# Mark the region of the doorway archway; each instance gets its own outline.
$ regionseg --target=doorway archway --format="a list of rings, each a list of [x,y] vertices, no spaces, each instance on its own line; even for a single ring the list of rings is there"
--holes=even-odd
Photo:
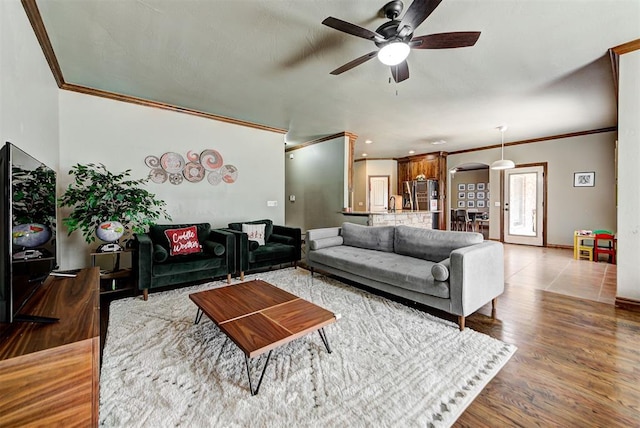
[[[484,163],[465,163],[449,169],[448,192],[449,210],[449,220],[448,230],[471,230],[481,232],[485,239],[489,239],[491,208],[491,190],[489,165]]]

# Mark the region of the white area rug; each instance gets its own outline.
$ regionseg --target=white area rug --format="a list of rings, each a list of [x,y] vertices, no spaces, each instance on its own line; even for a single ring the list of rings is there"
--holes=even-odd
[[[139,297],[112,302],[100,381],[100,421],[102,426],[125,427],[188,427],[267,426],[272,427],[327,426],[450,426],[515,352],[517,348],[467,328],[461,333],[457,325],[317,274],[312,278],[305,269],[289,269],[247,276],[247,280],[260,278],[343,316],[338,322],[325,328],[333,352],[329,355],[316,332],[274,350],[258,395],[250,396],[243,353],[205,316],[198,326],[193,324],[197,309],[188,297],[190,293],[224,285],[222,281],[150,295],[146,303]],[[255,380],[266,358],[252,359]]]

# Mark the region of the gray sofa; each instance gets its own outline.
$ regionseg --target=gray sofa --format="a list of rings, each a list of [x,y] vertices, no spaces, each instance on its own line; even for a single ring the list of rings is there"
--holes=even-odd
[[[465,317],[491,301],[494,319],[496,298],[504,292],[504,270],[503,247],[501,243],[483,240],[483,236],[478,233],[445,231],[416,228],[402,225],[372,227],[345,223],[340,227],[316,229],[307,231],[307,261],[312,273],[316,269],[413,301],[457,315],[460,330],[464,329]]]

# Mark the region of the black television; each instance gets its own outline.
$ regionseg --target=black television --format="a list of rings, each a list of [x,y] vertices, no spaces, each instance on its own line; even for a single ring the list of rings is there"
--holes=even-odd
[[[29,299],[57,265],[56,238],[56,172],[14,145],[7,142],[0,151],[0,186],[2,206],[0,212],[0,323],[9,323],[19,321],[52,322],[56,319],[33,316],[21,312]]]

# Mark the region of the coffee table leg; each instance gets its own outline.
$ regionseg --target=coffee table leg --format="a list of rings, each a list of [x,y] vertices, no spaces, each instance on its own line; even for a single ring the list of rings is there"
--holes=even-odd
[[[252,396],[257,395],[267,368],[271,354],[272,354],[272,350],[269,352],[264,366],[262,372],[255,390],[253,389],[252,382],[252,378],[249,366],[249,359],[245,354],[245,360],[248,378],[249,380],[249,385]]]
[[[328,352],[328,353],[332,353],[328,340],[326,333],[324,330],[324,328],[320,328],[318,331],[321,338]]]
[[[200,322],[203,315],[203,311],[199,308],[198,309],[194,323],[195,324],[197,325]]]

